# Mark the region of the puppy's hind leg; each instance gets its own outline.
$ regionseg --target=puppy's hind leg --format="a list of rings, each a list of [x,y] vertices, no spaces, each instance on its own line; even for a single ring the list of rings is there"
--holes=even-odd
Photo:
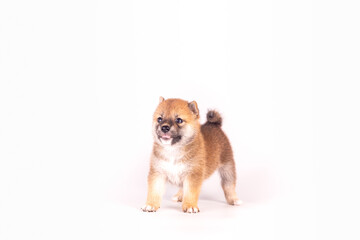
[[[175,202],[182,202],[183,196],[183,191],[182,187],[181,187],[178,192],[178,193],[173,196],[172,200]]]
[[[218,170],[220,174],[221,179],[221,183],[225,196],[226,199],[229,205],[241,205],[242,201],[238,198],[235,190],[236,186],[236,173],[235,164],[233,159],[231,159],[222,164]]]

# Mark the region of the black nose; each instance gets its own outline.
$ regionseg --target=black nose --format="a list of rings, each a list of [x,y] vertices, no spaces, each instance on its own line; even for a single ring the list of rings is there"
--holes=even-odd
[[[167,132],[170,130],[170,127],[166,125],[165,125],[161,127],[162,132],[166,133]]]

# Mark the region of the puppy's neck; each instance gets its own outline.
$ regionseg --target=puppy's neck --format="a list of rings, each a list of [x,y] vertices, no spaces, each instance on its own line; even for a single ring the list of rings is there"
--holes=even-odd
[[[155,142],[153,151],[155,156],[160,159],[162,159],[166,161],[175,162],[182,161],[185,156],[189,157],[189,156],[194,154],[197,150],[199,148],[198,144],[203,141],[200,135],[196,135],[192,141],[184,145],[185,144],[180,144],[166,145]]]
[[[184,147],[184,146],[178,144],[174,144],[172,145],[155,143],[155,148],[160,152],[167,152],[172,154],[176,154],[183,151]]]

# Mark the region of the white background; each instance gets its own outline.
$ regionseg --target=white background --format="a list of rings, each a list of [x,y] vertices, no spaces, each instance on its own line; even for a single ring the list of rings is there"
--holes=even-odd
[[[359,109],[360,19],[359,1],[171,1],[14,1],[0,1],[0,239],[136,239],[140,237],[159,239],[201,238],[262,239],[359,239],[360,213],[359,173],[360,119]],[[161,208],[157,213],[142,213],[139,209],[145,202],[147,173],[152,144],[151,127],[152,114],[160,96],[197,100],[203,121],[207,108],[217,108],[224,116],[223,128],[230,139],[235,153],[238,177],[238,192],[245,205],[236,207],[226,205],[217,174],[204,183],[199,202],[200,214],[188,215],[181,212],[180,204],[169,201],[176,188],[169,186]]]

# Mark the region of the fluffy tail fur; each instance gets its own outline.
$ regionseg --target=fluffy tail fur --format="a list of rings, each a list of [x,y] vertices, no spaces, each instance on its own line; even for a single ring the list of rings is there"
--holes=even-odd
[[[207,117],[207,123],[214,124],[220,126],[222,125],[222,118],[220,114],[217,111],[211,110],[209,112],[208,110]]]

